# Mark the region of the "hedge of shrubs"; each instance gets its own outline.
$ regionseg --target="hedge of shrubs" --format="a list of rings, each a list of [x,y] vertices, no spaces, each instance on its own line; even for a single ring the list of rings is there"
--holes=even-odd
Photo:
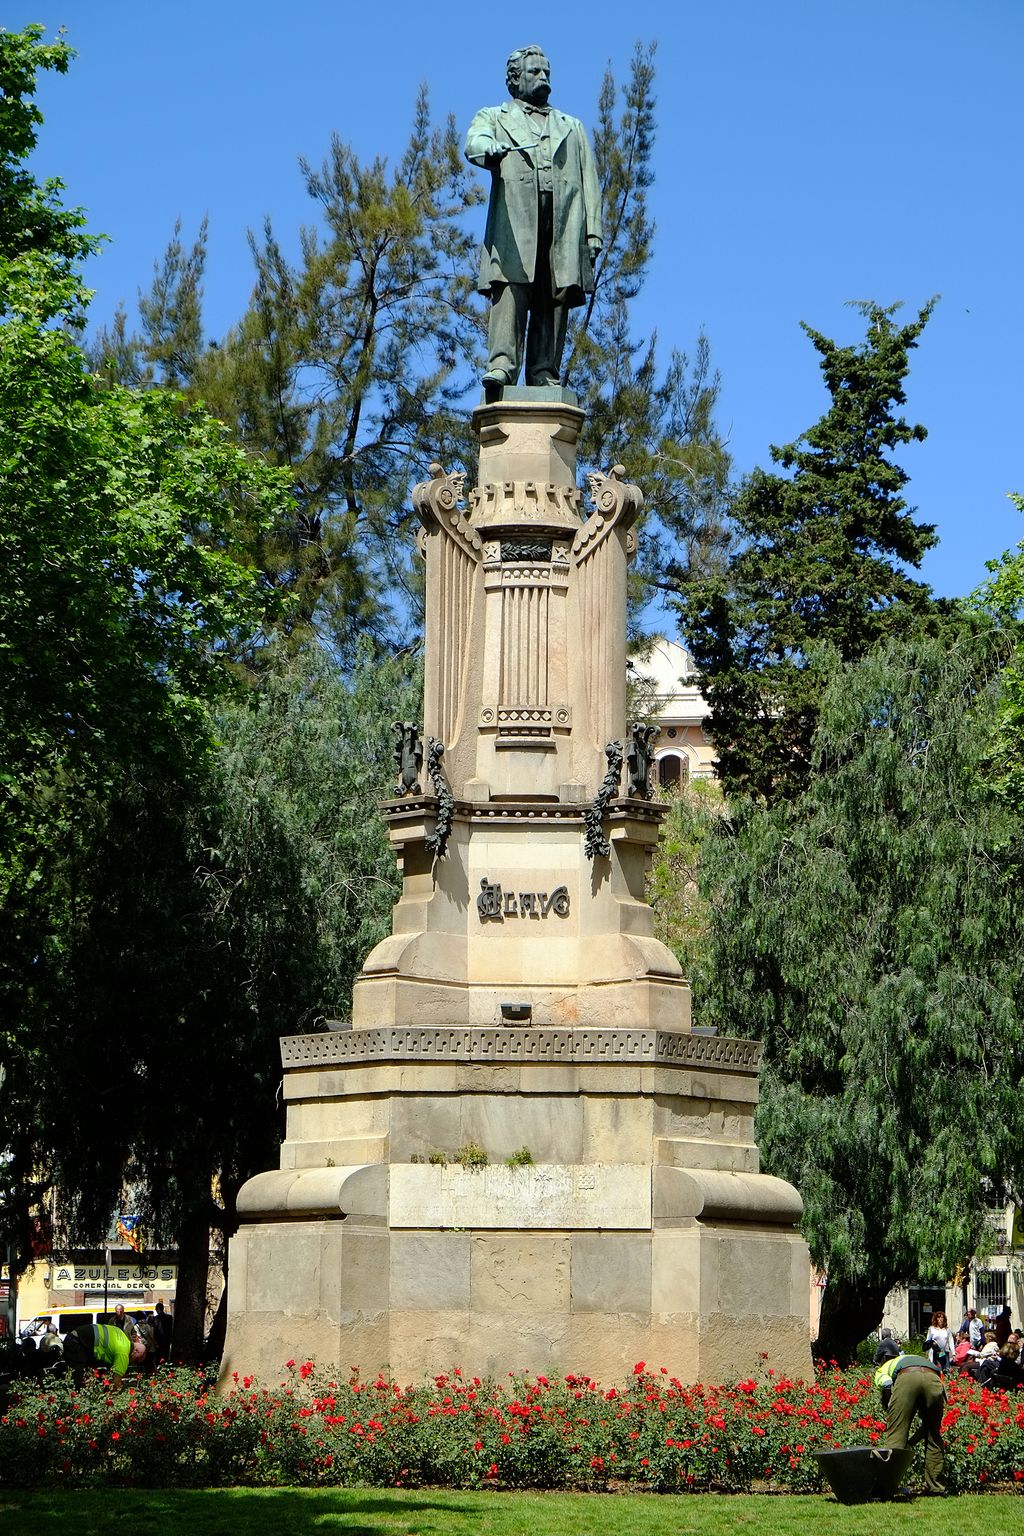
[[[117,1392],[100,1372],[77,1391],[66,1380],[17,1390],[0,1419],[0,1481],[10,1486],[127,1484],[151,1487],[238,1485],[434,1486],[675,1492],[708,1490],[814,1492],[822,1488],[813,1451],[876,1442],[884,1428],[869,1371],[823,1369],[812,1382],[791,1380],[770,1370],[731,1386],[683,1385],[666,1371],[638,1363],[627,1388],[605,1387],[585,1376],[477,1380],[456,1369],[426,1385],[403,1386],[385,1377],[336,1379],[309,1362],[290,1362],[287,1379],[275,1388],[236,1378],[227,1393],[204,1374],[166,1368],[150,1378],[128,1379]],[[948,1480],[953,1491],[1024,1485],[1024,1399],[959,1378],[951,1381],[945,1422]]]

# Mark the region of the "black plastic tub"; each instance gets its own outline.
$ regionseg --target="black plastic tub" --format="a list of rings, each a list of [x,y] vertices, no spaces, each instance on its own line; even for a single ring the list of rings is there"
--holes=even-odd
[[[823,1478],[841,1504],[853,1504],[893,1498],[910,1467],[914,1453],[913,1448],[884,1450],[868,1447],[853,1447],[840,1450],[816,1453],[816,1458]]]

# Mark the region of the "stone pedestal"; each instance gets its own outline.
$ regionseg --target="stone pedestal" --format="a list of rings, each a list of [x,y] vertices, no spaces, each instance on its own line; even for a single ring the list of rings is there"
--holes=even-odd
[[[479,806],[456,802],[446,856],[435,862],[426,850],[426,840],[435,823],[434,803],[411,798],[385,806],[403,875],[403,892],[394,914],[393,933],[368,956],[355,989],[352,1020],[356,1029],[404,1024],[496,1026],[515,1008],[527,1008],[533,1025],[611,1027],[624,1020],[641,1027],[684,1030],[690,1027],[690,993],[674,955],[654,937],[652,911],[643,899],[644,881],[663,809],[642,801],[616,803],[607,818],[611,857],[590,864],[583,854],[585,806],[512,801]]]
[[[372,1370],[385,1365],[406,1381],[458,1365],[468,1374],[582,1372],[609,1382],[624,1379],[640,1358],[688,1380],[732,1380],[756,1370],[762,1353],[788,1374],[809,1372],[808,1251],[796,1231],[800,1200],[789,1184],[760,1174],[752,1133],[758,1047],[749,1042],[646,1029],[381,1029],[291,1038],[283,1043],[288,1126],[279,1169],[249,1181],[238,1202],[244,1225],[232,1243],[226,1369],[274,1380],[286,1359],[303,1356]],[[487,1152],[487,1167],[463,1167],[454,1158],[469,1145]],[[534,1162],[506,1167],[525,1148]]]
[[[417,779],[417,732],[403,726],[402,791],[383,808],[403,879],[391,934],[368,955],[354,990],[352,1028],[282,1041],[288,1122],[280,1169],[252,1178],[239,1195],[240,1230],[231,1245],[226,1370],[275,1379],[286,1359],[305,1355],[338,1367],[389,1368],[403,1382],[459,1365],[469,1374],[581,1372],[610,1382],[626,1377],[640,1358],[686,1379],[731,1380],[755,1370],[763,1353],[785,1373],[809,1372],[809,1267],[796,1190],[759,1172],[753,1132],[758,1050],[752,1043],[691,1034],[689,989],[674,955],[655,938],[644,885],[663,809],[651,800],[641,732],[626,732],[625,581],[641,499],[616,468],[589,477],[592,507],[585,517],[576,483],[576,443],[583,415],[564,391],[522,389],[475,411],[480,481],[464,501],[462,479],[437,467],[414,492],[426,569],[424,768]],[[487,1167],[468,1168],[470,1146],[487,1155]]]

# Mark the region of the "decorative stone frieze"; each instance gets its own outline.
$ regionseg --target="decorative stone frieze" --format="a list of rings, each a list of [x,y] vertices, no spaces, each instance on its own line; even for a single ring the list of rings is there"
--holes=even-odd
[[[761,1059],[761,1043],[743,1039],[639,1029],[449,1028],[416,1026],[352,1029],[334,1028],[325,1033],[282,1037],[281,1060],[285,1068],[308,1063],[327,1064],[437,1059],[441,1060],[551,1062],[661,1062],[675,1066],[724,1068],[756,1075]]]

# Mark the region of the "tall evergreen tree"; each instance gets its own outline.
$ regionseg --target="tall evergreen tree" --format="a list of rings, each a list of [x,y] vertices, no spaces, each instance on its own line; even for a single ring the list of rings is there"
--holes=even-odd
[[[137,384],[169,382],[204,400],[246,446],[290,470],[297,492],[293,515],[261,543],[257,556],[271,583],[295,596],[288,627],[299,642],[314,634],[344,661],[358,632],[371,632],[384,647],[419,620],[421,593],[409,491],[434,459],[472,474],[476,462],[468,415],[478,395],[484,319],[475,287],[482,189],[463,160],[454,123],[433,130],[425,92],[420,92],[408,147],[393,172],[381,158],[365,164],[336,136],[323,168],[301,165],[307,189],[318,208],[319,228],[304,231],[300,261],[288,262],[270,225],[250,240],[257,282],[243,319],[216,345],[200,344],[205,224],[190,249],[176,230],[141,305],[141,331],[132,334],[123,311],[93,341],[89,354],[100,375]],[[633,594],[637,609],[671,567],[675,583],[717,562],[721,554],[730,460],[713,421],[719,386],[706,337],[699,337],[692,359],[675,350],[662,371],[653,336],[639,343],[630,334],[630,309],[648,274],[654,230],[648,207],[654,137],[654,49],[636,46],[620,111],[613,71],[603,81],[594,141],[607,231],[591,302],[573,315],[564,373],[587,411],[581,468],[622,463],[645,490],[648,508]]]
[[[830,645],[845,662],[862,657],[879,640],[908,633],[935,612],[929,588],[906,573],[937,540],[933,526],[916,521],[902,494],[908,476],[892,452],[927,435],[923,426],[909,424],[895,409],[904,405],[909,356],[930,314],[934,300],[906,325],[895,324],[895,307],[858,304],[868,326],[861,343],[845,347],[804,326],[819,356],[831,403],[825,415],[796,442],[770,450],[784,474],[756,470],[739,491],[731,509],[737,547],[724,572],[694,583],[677,598],[683,630],[703,676],[722,780],[729,793],[753,794],[769,801],[796,792],[808,779],[821,684],[813,660],[814,647]]]
[[[671,350],[665,367],[659,358],[657,331],[638,341],[633,332],[632,307],[649,275],[656,231],[649,204],[656,133],[655,46],[636,45],[622,96],[610,67],[600,91],[594,146],[607,240],[596,264],[594,290],[587,305],[574,313],[567,341],[564,379],[577,392],[587,415],[580,447],[580,461],[590,468],[622,462],[629,477],[643,488],[647,512],[638,529],[640,547],[631,588],[631,614],[635,620],[654,587],[677,591],[680,584],[720,569],[727,542],[726,524],[731,460],[714,418],[721,384],[705,334],[699,334],[692,357],[678,347]]]
[[[189,252],[176,231],[141,306],[142,334],[129,336],[123,315],[91,345],[93,364],[108,374],[180,384],[226,422],[238,442],[291,474],[295,495],[289,515],[259,543],[256,556],[271,586],[290,595],[285,631],[299,642],[314,637],[347,662],[359,633],[372,632],[385,647],[406,624],[397,618],[419,599],[409,489],[436,456],[451,464],[468,457],[467,419],[456,409],[479,360],[480,318],[473,290],[475,241],[463,217],[482,200],[453,119],[435,129],[425,88],[417,99],[408,144],[393,169],[380,157],[364,163],[336,134],[322,167],[300,162],[307,193],[318,209],[318,225],[303,229],[299,261],[288,261],[268,219],[260,236],[249,235],[257,280],[245,313],[218,345],[200,345],[205,224]]]
[[[701,885],[711,910],[711,928],[693,979],[702,1021],[764,1042],[757,1134],[766,1171],[791,1179],[805,1198],[804,1230],[814,1262],[828,1273],[818,1344],[823,1356],[845,1358],[879,1321],[889,1289],[918,1279],[944,1283],[977,1249],[985,1218],[985,1187],[1020,1189],[1024,1123],[1019,1090],[1024,1051],[1018,980],[1020,947],[1019,852],[1022,823],[990,790],[982,770],[999,699],[999,674],[1010,648],[999,631],[966,627],[957,635],[881,645],[857,663],[835,663],[823,695],[809,778],[803,793],[766,809],[748,801],[704,840]]]

